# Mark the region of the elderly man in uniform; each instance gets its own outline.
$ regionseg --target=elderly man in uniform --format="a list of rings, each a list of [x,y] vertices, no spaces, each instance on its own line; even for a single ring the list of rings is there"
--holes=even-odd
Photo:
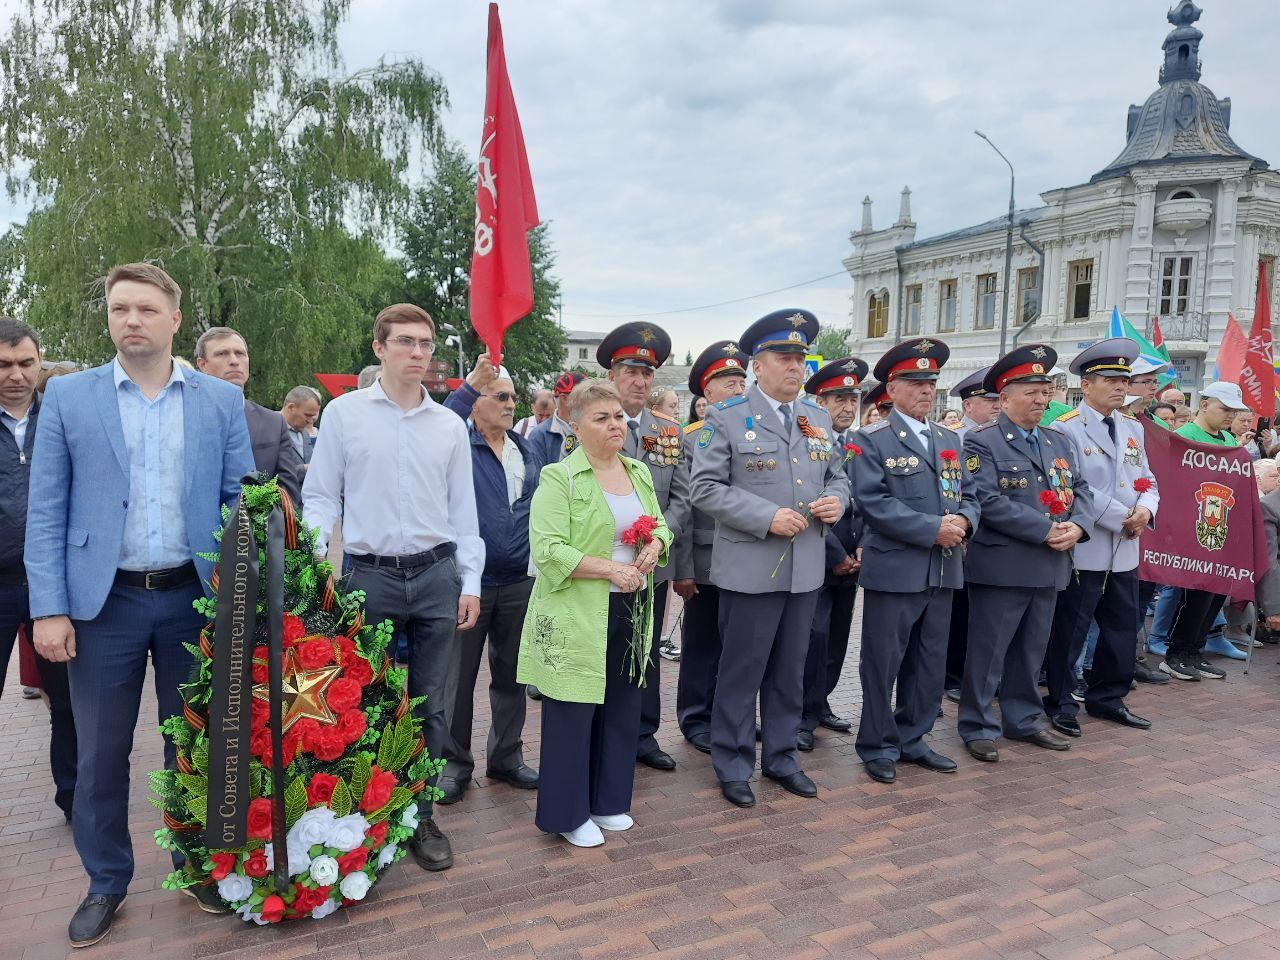
[[[681,425],[675,420],[646,406],[656,371],[668,358],[672,344],[667,333],[655,325],[635,322],[622,325],[606,335],[597,350],[597,362],[608,371],[607,377],[619,391],[628,424],[628,435],[622,451],[626,456],[643,461],[649,469],[664,518],[677,543],[681,540],[689,519],[689,473],[683,464],[683,439]],[[661,718],[659,657],[655,654],[659,646],[672,570],[670,565],[654,570],[654,607],[652,652],[647,663],[641,698],[641,715],[636,760],[656,770],[675,770],[675,760],[658,746],[656,735]]]
[[[1056,352],[1046,345],[1027,345],[1015,349],[992,365],[986,379],[987,388],[1001,396],[1001,412],[995,421],[967,432],[965,439],[966,498],[979,503],[983,520],[967,551],[964,567],[970,598],[969,639],[957,726],[971,756],[990,763],[999,759],[995,741],[999,735],[1055,750],[1067,750],[1070,742],[1045,729],[1037,679],[1046,648],[1057,595],[1071,576],[1070,548],[1090,536],[1094,523],[1093,502],[1070,439],[1053,427],[1039,425],[1051,396],[1050,370],[1056,360]],[[997,722],[993,701],[999,693],[1001,719]]]
[[[686,739],[700,752],[711,753],[711,722],[718,665],[722,650],[719,621],[719,588],[711,580],[712,546],[716,522],[701,510],[693,509],[687,535],[677,539],[672,551],[672,588],[684,601],[682,649],[677,688],[676,710],[679,726]],[[746,372],[750,359],[733,341],[721,340],[710,345],[700,354],[691,368],[688,383],[691,394],[705,398],[710,406],[741,396],[746,390]],[[700,420],[687,425],[684,432],[684,465],[689,472],[697,449],[695,441],[705,422]]]
[[[1101,341],[1080,353],[1071,364],[1071,372],[1080,376],[1084,399],[1078,408],[1062,415],[1054,425],[1074,441],[1083,477],[1094,499],[1095,522],[1091,538],[1075,547],[1074,562],[1077,573],[1058,596],[1053,630],[1046,658],[1048,692],[1043,699],[1044,710],[1055,730],[1072,737],[1081,737],[1077,703],[1071,694],[1075,686],[1075,666],[1083,650],[1092,620],[1098,620],[1099,637],[1083,695],[1087,714],[1140,729],[1149,729],[1150,721],[1130,713],[1124,701],[1133,679],[1138,622],[1138,588],[1139,534],[1153,524],[1159,503],[1156,481],[1146,459],[1144,429],[1138,421],[1120,411],[1129,381],[1130,365],[1139,354],[1139,345],[1127,337]]]
[[[974,372],[964,379],[951,390],[950,395],[962,401],[963,417],[961,427],[955,430],[957,437],[962,438],[967,431],[995,419],[999,411],[999,395],[988,392],[985,386],[985,379],[990,367],[985,367]]]
[[[705,425],[696,434],[692,481],[694,505],[716,521],[710,578],[720,589],[720,634],[724,641],[712,713],[711,756],[725,798],[739,807],[752,807],[756,801],[748,781],[756,767],[755,722],[757,698],[760,704],[762,739],[761,772],[795,795],[814,798],[818,789],[800,767],[796,743],[802,715],[804,661],[824,570],[825,526],[835,525],[849,504],[849,483],[831,439],[829,415],[809,399],[798,400],[804,376],[804,356],[818,332],[818,321],[809,311],[790,309],[773,312],[750,326],[738,342],[751,356],[757,383],[747,394],[710,407]]]
[[[809,651],[806,659],[804,709],[797,747],[803,751],[812,750],[815,744],[814,733],[819,725],[841,734],[853,728],[850,721],[835,714],[829,702],[843,671],[856,597],[860,564],[857,549],[863,526],[854,503],[826,534],[826,571],[811,630]],[[826,410],[832,421],[831,436],[851,483],[854,464],[852,432],[856,429],[860,403],[859,389],[868,372],[868,365],[857,357],[844,357],[824,365],[805,383],[805,390]]]
[[[954,590],[963,586],[962,543],[978,525],[979,511],[972,502],[963,503],[957,434],[927,420],[936,396],[936,378],[949,356],[948,346],[936,340],[920,338],[902,342],[885,353],[875,367],[875,377],[886,386],[893,408],[887,419],[861,430],[853,440],[863,449],[854,468],[854,498],[863,520],[861,583],[864,599],[860,676],[864,699],[856,746],[870,776],[881,783],[895,782],[897,761],[904,760],[938,772],[955,772],[955,761],[934,751],[925,740],[936,719],[943,691],[945,656]],[[896,682],[896,712],[891,706]]]
[[[887,391],[887,385],[883,383],[867,382],[864,386],[862,397],[862,415],[864,422],[869,409],[875,409],[880,417],[887,417],[893,406],[893,402],[889,397]]]

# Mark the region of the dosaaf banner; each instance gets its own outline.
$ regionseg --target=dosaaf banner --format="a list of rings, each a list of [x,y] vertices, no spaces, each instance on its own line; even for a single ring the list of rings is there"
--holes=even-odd
[[[1207,591],[1241,600],[1253,600],[1256,583],[1270,566],[1270,562],[1251,457],[1245,449],[1195,443],[1143,420],[1146,452],[1159,489],[1160,503],[1155,529],[1142,532],[1139,577],[1160,584]]]

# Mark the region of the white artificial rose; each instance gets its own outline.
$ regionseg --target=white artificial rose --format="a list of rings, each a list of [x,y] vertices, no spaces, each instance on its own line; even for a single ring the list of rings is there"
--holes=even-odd
[[[411,830],[416,830],[418,826],[418,807],[416,803],[410,803],[405,809],[402,814],[400,822],[401,826]]]
[[[372,884],[367,874],[361,871],[351,873],[344,877],[340,885],[340,891],[343,897],[350,900],[362,900],[366,895]]]
[[[307,849],[316,844],[325,844],[336,818],[332,810],[326,806],[306,811],[288,832],[287,837],[290,846],[297,846],[303,849]]]
[[[377,862],[377,867],[380,869],[389,865],[393,862],[398,851],[397,844],[389,843],[382,849]]]
[[[239,908],[234,912],[247,922],[251,921],[258,925],[267,925],[268,922],[262,918],[261,913],[252,912],[250,903],[246,903]]]
[[[217,888],[220,896],[228,903],[233,903],[246,900],[253,894],[253,882],[249,877],[236,873],[232,873],[217,882]]]
[[[331,898],[314,908],[310,916],[314,919],[322,919],[335,912],[341,907],[341,901]]]
[[[309,870],[311,863],[309,852],[309,847],[303,846],[298,842],[290,841],[287,846],[287,853],[288,871],[290,876],[300,876]]]
[[[339,866],[335,858],[322,854],[311,861],[309,872],[312,880],[321,886],[331,885],[337,880],[340,874]]]
[[[362,845],[365,839],[365,835],[370,826],[367,820],[357,812],[334,820],[330,826],[325,845],[337,849],[342,852],[349,852]]]

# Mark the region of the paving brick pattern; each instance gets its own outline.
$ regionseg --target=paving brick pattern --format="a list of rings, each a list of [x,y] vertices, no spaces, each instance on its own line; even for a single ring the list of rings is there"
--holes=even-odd
[[[1227,681],[1138,689],[1129,705],[1156,723],[1148,735],[1084,718],[1085,736],[1065,755],[1002,742],[999,765],[980,764],[963,753],[949,702],[932,744],[960,761],[958,775],[938,775],[904,764],[897,786],[877,785],[862,772],[850,737],[820,731],[818,749],[803,759],[821,792],[817,801],[792,797],[770,782],[757,783],[758,807],[742,812],[722,801],[708,759],[685,744],[669,719],[662,741],[681,765],[676,773],[638,770],[631,831],[592,851],[576,850],[535,830],[532,794],[479,779],[461,804],[441,809],[438,820],[455,845],[455,868],[427,875],[410,862],[397,864],[364,903],[320,922],[306,920],[266,929],[200,913],[192,900],[160,889],[168,858],[149,841],[158,824],[140,775],[161,762],[153,705],[137,731],[131,816],[139,866],[125,909],[108,939],[88,951],[69,950],[65,925],[87,886],[68,831],[51,801],[43,705],[19,699],[14,664],[0,706],[0,958],[50,960],[74,954],[98,960],[229,958],[371,960],[480,957],[598,960],[656,956],[693,960],[838,958],[957,960],[1280,959],[1280,668],[1275,647],[1263,648],[1249,677],[1231,663]],[[852,651],[836,710],[857,717],[856,652]],[[526,758],[537,764],[539,717],[531,703]],[[664,707],[672,717],[675,669],[664,662]],[[477,703],[477,743],[483,747],[488,707]]]

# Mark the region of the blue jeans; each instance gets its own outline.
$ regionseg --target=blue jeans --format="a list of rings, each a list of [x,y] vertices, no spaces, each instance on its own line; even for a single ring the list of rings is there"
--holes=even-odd
[[[1166,645],[1174,621],[1179,603],[1183,592],[1181,588],[1163,586],[1156,605],[1152,628],[1148,637],[1148,644]],[[1219,613],[1210,632],[1210,636],[1221,633],[1226,624],[1225,614]]]

